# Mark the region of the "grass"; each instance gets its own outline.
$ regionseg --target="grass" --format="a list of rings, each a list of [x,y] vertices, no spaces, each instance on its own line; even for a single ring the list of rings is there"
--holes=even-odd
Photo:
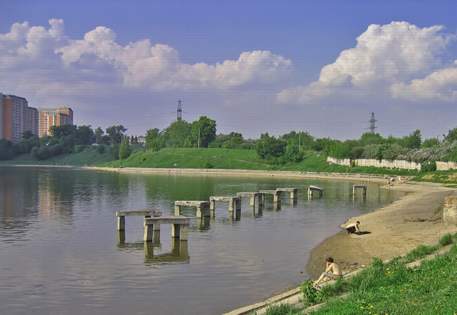
[[[396,258],[387,263],[375,258],[371,265],[352,278],[341,280],[332,285],[325,287],[317,294],[309,290],[309,281],[303,285],[303,291],[305,298],[305,305],[327,302],[324,306],[312,314],[433,314],[455,314],[457,307],[457,246],[452,244],[457,242],[457,235],[445,234],[436,246],[420,246],[405,256]],[[413,268],[406,268],[408,263],[426,256],[447,245],[452,246],[449,252],[429,260],[423,261],[419,267]],[[290,308],[281,313],[277,310],[274,315],[289,314],[301,314],[303,309]],[[344,293],[351,293],[343,299],[337,297]],[[311,296],[312,303],[306,299]]]
[[[96,148],[89,147],[84,150],[77,153],[65,154],[53,157],[49,159],[43,160],[37,160],[33,158],[30,154],[21,155],[14,159],[13,160],[1,161],[1,164],[19,164],[28,165],[32,164],[41,165],[70,165],[74,166],[95,165],[103,164],[108,162],[112,160],[112,155],[108,150],[101,154],[97,152]]]
[[[281,165],[271,163],[259,158],[254,150],[210,148],[201,149],[193,148],[167,148],[156,152],[150,151],[139,151],[131,155],[127,160],[109,162],[104,166],[117,167],[135,167],[158,168],[202,168],[264,170],[298,171],[305,172],[354,173],[380,174],[401,175],[417,175],[416,171],[382,169],[371,167],[348,167],[328,164],[325,157],[312,152],[308,153],[306,157],[303,161],[296,163],[289,163]]]

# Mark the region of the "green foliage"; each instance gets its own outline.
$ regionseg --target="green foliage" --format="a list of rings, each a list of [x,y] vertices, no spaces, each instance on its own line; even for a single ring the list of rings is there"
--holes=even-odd
[[[287,162],[291,162],[296,163],[302,161],[304,158],[304,152],[299,150],[299,146],[295,144],[288,144],[285,152],[284,157]]]
[[[447,135],[445,135],[444,141],[451,142],[457,141],[457,128],[453,128],[455,129],[449,130]]]
[[[9,141],[2,139],[0,139],[0,160],[8,160],[14,157],[13,144]]]
[[[177,147],[175,148],[189,147],[190,143],[191,125],[187,122],[183,120],[179,120],[181,121],[176,121],[172,123],[169,127],[165,129],[163,133],[164,141],[166,147]]]
[[[420,130],[416,130],[408,136],[402,138],[401,142],[404,147],[411,149],[416,149],[420,148],[422,140],[421,139],[421,134]]]
[[[120,144],[123,138],[124,138],[125,132],[128,130],[121,125],[116,125],[114,126],[109,127],[106,129],[106,133],[108,136],[112,145]]]
[[[421,170],[424,172],[429,172],[436,171],[437,167],[436,162],[434,161],[426,161],[421,163]]]
[[[265,314],[268,315],[288,315],[295,314],[296,310],[294,307],[288,304],[279,304],[281,305],[273,306],[267,309]]]
[[[210,142],[212,142],[216,137],[216,121],[212,120],[205,116],[201,116],[198,121],[194,121],[191,125],[191,134],[192,142],[193,146],[207,148]]]
[[[432,138],[424,140],[421,146],[423,148],[429,148],[436,147],[440,145],[440,141],[436,138]]]
[[[122,141],[119,147],[119,159],[122,160],[123,160],[129,157],[131,153],[131,150],[128,138],[126,136]]]
[[[449,245],[453,243],[453,236],[450,234],[448,233],[444,235],[440,238],[439,243],[442,247],[443,246]]]
[[[286,147],[286,143],[284,140],[275,138],[274,136],[270,136],[266,133],[261,135],[260,140],[257,141],[256,146],[256,151],[260,158],[267,160],[271,159],[278,158],[284,155]]]
[[[163,139],[161,138],[159,129],[155,128],[153,129],[149,129],[146,134],[145,141],[145,143],[146,149],[156,151],[160,150],[163,146]]]
[[[301,290],[303,294],[304,301],[305,301],[307,305],[312,305],[320,303],[324,301],[324,297],[322,293],[313,286],[313,282],[310,280],[303,282],[301,286]]]
[[[422,258],[434,252],[438,249],[438,246],[434,245],[420,245],[405,256],[405,261],[409,262]]]
[[[238,149],[245,148],[249,148],[249,144],[245,141],[241,133],[233,132],[231,132],[231,133],[227,135],[225,134],[221,134],[217,135],[215,139],[210,143],[209,147],[216,148]]]

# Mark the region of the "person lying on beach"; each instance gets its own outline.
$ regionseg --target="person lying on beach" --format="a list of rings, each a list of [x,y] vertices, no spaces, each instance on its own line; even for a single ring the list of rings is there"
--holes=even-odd
[[[356,223],[354,223],[350,224],[345,227],[348,234],[356,233],[360,233],[361,232],[359,227],[360,223],[360,221],[356,221]]]
[[[331,280],[336,280],[342,277],[342,273],[340,267],[337,263],[335,263],[333,258],[329,256],[326,260],[326,266],[325,270],[316,281],[313,282],[313,286],[315,287],[319,286],[320,283]]]

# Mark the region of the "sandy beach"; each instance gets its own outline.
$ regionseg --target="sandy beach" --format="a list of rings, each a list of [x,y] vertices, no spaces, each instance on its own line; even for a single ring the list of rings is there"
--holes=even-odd
[[[359,220],[361,231],[369,231],[369,234],[360,235],[348,234],[344,230],[325,240],[312,251],[306,268],[311,277],[317,277],[322,271],[325,257],[331,256],[342,265],[343,270],[349,270],[369,264],[374,256],[385,260],[405,254],[421,244],[436,244],[442,235],[449,232],[453,233],[457,232],[457,227],[444,224],[442,220],[442,206],[445,197],[455,193],[455,189],[448,188],[433,184],[419,183],[417,184],[400,184],[396,186],[385,188],[406,192],[406,196],[385,207],[364,215],[352,218],[344,224]]]

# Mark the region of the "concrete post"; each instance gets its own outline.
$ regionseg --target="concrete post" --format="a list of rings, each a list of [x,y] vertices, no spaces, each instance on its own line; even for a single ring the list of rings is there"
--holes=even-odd
[[[148,224],[144,224],[144,241],[147,242],[152,242],[153,238],[153,225]]]
[[[211,211],[215,211],[216,207],[216,201],[212,199],[210,201],[210,209]]]
[[[249,205],[255,207],[255,197],[256,199],[255,195],[252,195],[249,200]]]
[[[181,214],[181,207],[176,205],[175,204],[174,211],[174,215],[176,216],[180,216]]]
[[[125,216],[118,216],[117,219],[117,230],[120,231],[125,231]]]

